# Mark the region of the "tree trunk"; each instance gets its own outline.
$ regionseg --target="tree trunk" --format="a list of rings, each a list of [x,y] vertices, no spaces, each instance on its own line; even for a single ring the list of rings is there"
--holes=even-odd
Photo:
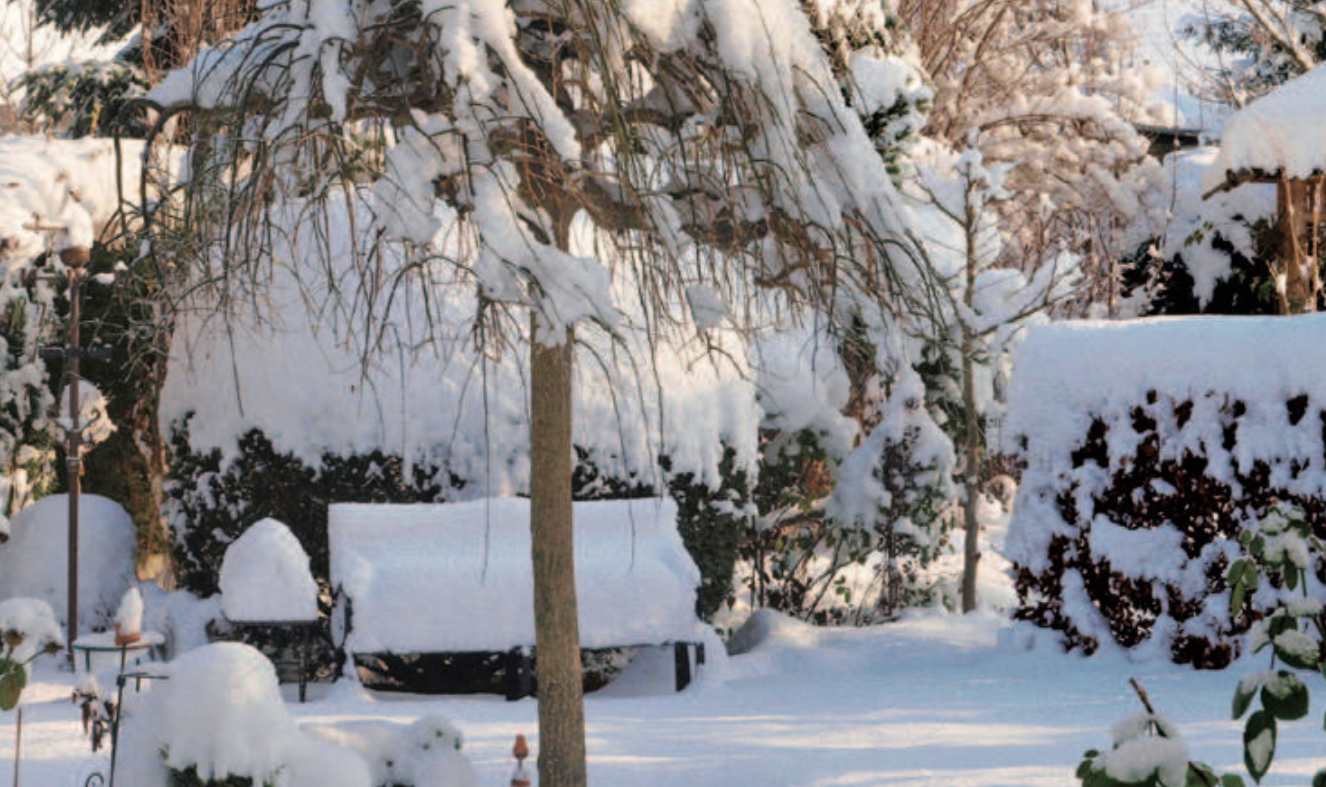
[[[965,428],[963,457],[965,498],[963,505],[965,537],[962,588],[962,610],[964,614],[975,610],[978,602],[977,579],[979,558],[979,521],[977,515],[977,506],[979,499],[979,476],[981,461],[981,416],[976,398],[974,357],[976,340],[971,328],[964,322],[962,326],[962,390]],[[976,232],[978,218],[969,191],[965,215],[966,257],[966,285],[964,301],[969,310],[973,306],[979,263]]]
[[[587,779],[582,675],[574,561],[571,484],[573,332],[568,328],[565,343],[555,347],[538,343],[537,318],[533,318],[531,349],[531,514],[539,723],[539,782],[542,787],[585,787]]]

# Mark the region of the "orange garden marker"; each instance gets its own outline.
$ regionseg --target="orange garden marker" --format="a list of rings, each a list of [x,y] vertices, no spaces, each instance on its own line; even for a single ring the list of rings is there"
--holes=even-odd
[[[517,734],[512,753],[518,762],[510,780],[510,787],[531,787],[532,782],[525,768],[525,760],[530,753],[528,742],[523,734]]]

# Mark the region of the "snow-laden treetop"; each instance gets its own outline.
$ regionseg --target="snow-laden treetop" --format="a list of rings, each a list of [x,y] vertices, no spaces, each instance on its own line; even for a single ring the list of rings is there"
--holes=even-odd
[[[1274,177],[1305,178],[1326,169],[1326,65],[1322,64],[1255,101],[1229,118],[1225,125],[1220,150],[1215,162],[1205,175],[1203,186],[1207,192],[1221,187],[1230,177],[1257,174]]]
[[[234,124],[222,135],[237,144],[213,146],[206,152],[237,175],[229,199],[345,199],[327,163],[359,145],[370,164],[353,182],[353,197],[369,207],[385,238],[429,248],[468,273],[485,303],[518,304],[536,309],[543,342],[560,342],[561,329],[585,317],[613,325],[616,307],[609,271],[618,262],[651,272],[650,286],[668,292],[703,281],[748,282],[809,299],[843,301],[849,281],[891,282],[917,273],[891,271],[881,244],[905,238],[896,190],[858,115],[847,99],[812,26],[830,2],[810,16],[796,0],[674,0],[603,5],[585,0],[471,0],[400,3],[385,0],[274,0],[261,4],[263,18],[168,76],[150,95],[163,105],[197,109]],[[854,84],[863,107],[888,101],[903,80],[873,72],[905,72],[904,64],[861,54],[850,67],[869,77]],[[571,247],[572,221],[587,215],[606,244],[592,255]],[[239,209],[235,215],[265,222],[272,217]]]

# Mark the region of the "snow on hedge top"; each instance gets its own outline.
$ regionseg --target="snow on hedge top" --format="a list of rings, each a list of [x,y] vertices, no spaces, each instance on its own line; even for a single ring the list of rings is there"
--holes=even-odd
[[[1086,436],[1093,415],[1109,419],[1133,410],[1153,390],[1167,396],[1200,398],[1212,393],[1239,399],[1249,408],[1245,421],[1267,425],[1265,430],[1242,429],[1238,449],[1258,456],[1266,452],[1261,442],[1277,439],[1276,424],[1286,423],[1285,401],[1305,393],[1319,405],[1326,402],[1326,314],[1295,317],[1204,317],[1158,318],[1130,321],[1083,321],[1050,323],[1031,332],[1018,354],[1009,394],[1009,415],[1004,439],[1026,440],[1023,454],[1034,464],[1070,468],[1070,456]]]
[[[1321,132],[1326,125],[1326,64],[1322,64],[1255,101],[1229,118],[1224,127],[1220,152],[1214,165],[1205,176],[1204,186],[1207,191],[1220,186],[1230,174],[1257,171],[1268,175],[1303,178],[1326,169],[1326,145]]]
[[[225,615],[230,621],[243,622],[309,621],[318,619],[317,586],[309,566],[309,558],[292,532],[281,522],[268,518],[251,525],[226,551],[220,573],[220,581]]]
[[[441,652],[502,651],[535,644],[528,499],[496,498],[456,504],[432,505],[336,504],[329,508],[331,581],[351,599],[352,619],[347,648],[359,652]],[[588,648],[699,640],[704,631],[694,612],[700,574],[675,529],[676,505],[669,499],[574,503],[576,582],[582,590],[579,617],[581,645]]]
[[[56,609],[62,624],[67,613],[68,497],[64,494],[45,498],[22,510],[11,520],[11,540],[0,547],[0,600],[13,597],[28,596],[42,599]],[[75,634],[106,626],[133,578],[136,532],[130,516],[114,501],[95,495],[83,495],[80,499],[79,524],[79,626]]]
[[[54,250],[75,246],[91,247],[97,228],[111,218],[119,203],[116,181],[116,157],[112,139],[53,140],[40,137],[0,137],[0,267],[11,268],[26,263],[46,250],[48,235],[33,226],[62,227],[54,236]],[[124,140],[122,163],[124,184],[136,184],[139,179],[143,142]]]

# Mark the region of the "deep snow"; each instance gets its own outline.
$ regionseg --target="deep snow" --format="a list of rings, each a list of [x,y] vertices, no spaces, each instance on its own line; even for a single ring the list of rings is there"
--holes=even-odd
[[[1267,667],[1265,658],[1246,659],[1223,673],[1202,673],[1156,660],[1140,662],[1109,648],[1091,659],[1061,654],[1042,634],[1010,627],[1003,613],[987,610],[969,617],[920,612],[899,623],[865,629],[822,629],[762,612],[763,636],[749,652],[728,658],[715,653],[692,686],[678,695],[672,692],[671,660],[661,651],[646,652],[610,686],[587,697],[590,784],[645,787],[819,787],[965,785],[1024,787],[1074,785],[1073,772],[1085,749],[1108,747],[1113,724],[1142,710],[1126,679],[1136,677],[1183,734],[1193,757],[1226,772],[1241,769],[1241,723],[1229,721],[1230,698],[1240,675]],[[315,686],[308,704],[293,703],[293,686],[283,687],[291,716],[302,725],[325,725],[375,719],[407,724],[430,714],[447,718],[461,731],[480,785],[506,786],[513,763],[509,752],[516,733],[526,733],[537,753],[537,707],[532,699],[511,703],[495,696],[441,698],[366,692],[345,682],[331,688]],[[40,659],[26,698],[21,783],[27,787],[67,787],[95,761],[79,729],[77,708],[68,702],[75,678],[59,669],[60,658]],[[1323,692],[1313,683],[1314,707],[1305,720],[1281,726],[1278,758],[1266,785],[1305,784],[1319,765],[1324,737],[1318,726]],[[1002,534],[996,526],[985,548],[983,598],[1006,599],[1009,591],[998,554]],[[0,715],[0,782],[12,775],[15,716]]]

